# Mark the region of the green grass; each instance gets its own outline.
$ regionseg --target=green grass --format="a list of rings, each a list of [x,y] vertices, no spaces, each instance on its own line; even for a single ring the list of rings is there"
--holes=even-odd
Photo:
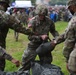
[[[8,53],[12,55],[13,57],[21,61],[22,55],[27,46],[28,42],[29,42],[26,35],[20,34],[19,37],[19,41],[17,42],[15,42],[14,35],[14,31],[13,30],[9,30],[9,33],[8,33],[6,41],[7,41],[6,44],[7,47],[6,48]],[[57,45],[55,49],[54,49],[52,53],[53,57],[53,62],[51,63],[59,66],[60,66],[62,70],[65,74],[66,75],[68,75],[68,71],[66,70],[66,66],[65,59],[63,55],[63,48],[64,44],[62,43],[58,45]],[[60,22],[56,22],[56,29],[59,33],[60,34],[64,32],[66,27],[67,27],[68,22],[67,24],[67,22],[59,21]],[[10,62],[8,61],[6,61],[6,66],[5,71],[15,71],[19,68],[16,68],[16,66]],[[38,60],[39,59],[37,55],[36,60]]]

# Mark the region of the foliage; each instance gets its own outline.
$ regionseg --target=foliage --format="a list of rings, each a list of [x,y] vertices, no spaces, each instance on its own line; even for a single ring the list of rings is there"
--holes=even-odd
[[[16,1],[14,0],[10,0],[10,3]]]
[[[52,0],[50,2],[51,5],[56,5],[54,4],[61,5],[66,5],[68,0],[54,0],[56,1]]]

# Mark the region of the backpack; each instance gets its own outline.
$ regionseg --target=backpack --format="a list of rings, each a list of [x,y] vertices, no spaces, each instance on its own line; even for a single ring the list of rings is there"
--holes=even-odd
[[[32,69],[31,67],[32,71],[32,75],[64,75],[63,72],[62,72],[60,67],[52,64],[41,64],[37,62],[33,62],[35,63],[32,63]]]
[[[30,75],[28,71],[22,71],[10,72],[5,72],[0,70],[0,75]]]

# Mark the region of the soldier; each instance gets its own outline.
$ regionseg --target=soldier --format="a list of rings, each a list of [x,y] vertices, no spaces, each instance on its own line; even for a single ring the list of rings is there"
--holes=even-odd
[[[65,34],[66,40],[65,38],[64,52],[64,56],[66,57],[67,61],[67,65],[69,70],[71,74],[72,75],[76,75],[76,0],[69,0],[68,4],[68,8],[73,16],[71,20],[70,21]]]
[[[14,8],[18,10],[16,12],[15,10],[12,14],[12,16],[16,16],[22,23],[25,27],[26,26],[28,22],[28,16],[25,11],[25,9],[19,8]],[[19,33],[15,31],[14,34],[15,40],[18,41]]]
[[[65,41],[64,43],[63,54],[66,59],[67,67],[67,68],[70,73],[70,75],[76,75],[76,0],[69,0],[68,4],[68,8],[73,16],[69,23],[68,22],[68,27],[66,29],[65,33],[64,33],[56,39],[57,43],[55,44]]]
[[[23,55],[22,62],[22,68],[19,69],[21,70],[29,70],[30,69],[31,61],[34,61],[36,56],[36,49],[44,42],[48,42],[49,32],[54,36],[55,39],[58,35],[59,35],[55,28],[55,25],[53,21],[49,19],[51,18],[47,17],[48,11],[47,7],[45,5],[41,4],[42,5],[38,5],[36,9],[36,13],[37,15],[30,20],[28,24],[28,28],[32,30],[31,31],[35,34],[33,35],[29,35],[28,38],[30,40],[30,44],[29,42],[27,50],[25,50]],[[50,64],[52,61],[52,59],[51,52],[46,53],[43,57],[43,55],[39,55],[40,59],[40,60],[42,63],[46,63]]]
[[[33,10],[30,11],[29,16],[29,20],[35,16],[36,16],[35,9],[34,7]]]
[[[0,0],[0,46],[4,48],[6,48],[6,38],[9,28],[10,28],[16,31],[24,34],[27,34],[31,31],[27,30],[26,29],[26,28],[22,26],[21,22],[16,18],[13,16],[6,14],[5,11],[6,11],[8,6],[9,6],[9,0]],[[2,70],[3,71],[5,67],[5,59],[2,59],[1,57],[0,62],[1,66],[0,64],[0,70]]]

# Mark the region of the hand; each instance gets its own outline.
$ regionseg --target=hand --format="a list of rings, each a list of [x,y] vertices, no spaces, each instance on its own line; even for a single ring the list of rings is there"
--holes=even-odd
[[[42,35],[40,36],[42,40],[46,40],[48,37],[48,35]]]
[[[20,62],[17,60],[13,58],[13,59],[10,61],[16,65],[16,67],[19,67],[20,66]]]
[[[51,43],[54,47],[57,43],[57,41],[56,40],[52,40]]]

